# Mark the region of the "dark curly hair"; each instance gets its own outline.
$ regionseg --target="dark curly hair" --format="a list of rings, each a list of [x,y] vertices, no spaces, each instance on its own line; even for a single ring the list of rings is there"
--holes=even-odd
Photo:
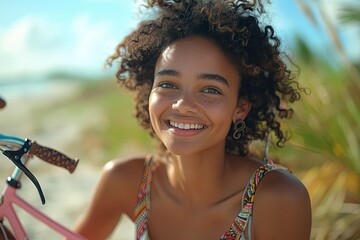
[[[171,1],[161,0],[149,0],[144,4],[146,9],[150,9],[152,18],[142,21],[135,30],[119,43],[114,54],[108,58],[108,64],[112,65],[115,60],[119,61],[118,70],[116,76],[119,83],[128,89],[136,92],[136,117],[144,129],[148,130],[152,136],[156,137],[151,126],[148,109],[148,101],[154,77],[155,64],[162,51],[170,44],[179,39],[199,35],[214,40],[239,70],[241,74],[241,86],[239,90],[239,98],[248,99],[253,106],[245,120],[246,128],[240,139],[236,141],[232,138],[232,127],[226,141],[226,151],[243,155],[249,153],[248,144],[254,140],[265,140],[270,132],[274,133],[277,139],[276,146],[282,146],[290,137],[281,129],[280,119],[292,117],[293,111],[282,103],[287,102],[293,102],[300,99],[301,89],[296,80],[296,74],[289,70],[283,55],[279,50],[280,40],[274,34],[273,26],[268,25],[264,26],[259,22],[265,12],[263,1],[235,0],[175,0]]]

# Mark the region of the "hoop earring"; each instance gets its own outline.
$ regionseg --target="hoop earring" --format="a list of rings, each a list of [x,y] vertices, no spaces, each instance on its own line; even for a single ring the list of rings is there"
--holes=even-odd
[[[234,125],[233,130],[234,128],[234,132],[232,136],[233,136],[233,139],[238,140],[241,138],[242,134],[242,133],[246,127],[246,125],[244,121],[242,120],[237,120]]]

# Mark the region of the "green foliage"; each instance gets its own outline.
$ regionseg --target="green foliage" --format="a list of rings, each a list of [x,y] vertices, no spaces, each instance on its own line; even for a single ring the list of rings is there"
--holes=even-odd
[[[298,152],[297,157],[292,157],[295,163],[291,165],[306,167],[302,169],[306,174],[301,178],[309,191],[312,200],[313,210],[313,222],[312,239],[320,240],[325,239],[358,239],[360,235],[360,142],[360,101],[359,90],[343,65],[334,66],[309,50],[304,41],[298,41],[299,45],[296,63],[301,67],[300,81],[303,86],[311,90],[310,95],[303,95],[301,100],[294,106],[295,114],[292,120],[288,123],[288,127],[292,130],[294,137],[289,141],[291,156]]]
[[[358,6],[352,5],[354,6],[346,6],[341,9],[340,16],[340,20],[344,23],[353,23],[360,22],[360,3]]]
[[[357,65],[350,62],[342,48],[337,45],[339,39],[333,26],[323,11],[323,20],[329,32],[329,39],[334,43],[335,59],[316,54],[306,42],[301,39],[297,40],[297,52],[295,61],[301,68],[300,81],[303,86],[311,90],[311,94],[302,96],[301,101],[294,106],[295,114],[293,119],[287,126],[292,130],[294,136],[289,143],[290,148],[288,153],[281,152],[283,157],[291,156],[293,161],[292,166],[302,167],[300,171],[298,167],[296,172],[303,172],[301,179],[306,186],[310,194],[313,210],[313,218],[311,239],[319,240],[328,239],[360,239],[360,123],[360,98],[359,71],[353,66]],[[355,5],[350,7],[344,7],[341,16],[343,23],[360,22],[360,7]],[[299,0],[300,7],[307,6],[308,2]],[[309,16],[309,12],[304,12],[304,16]]]
[[[300,44],[298,50],[299,52],[297,60],[300,64],[301,70],[300,78],[303,85],[311,90],[311,94],[302,96],[301,102],[294,107],[296,113],[294,117],[294,124],[290,127],[294,129],[295,135],[299,137],[291,142],[294,146],[308,149],[314,152],[320,153],[336,161],[340,161],[346,166],[360,175],[360,128],[359,124],[360,116],[360,108],[357,102],[360,102],[360,96],[353,93],[356,89],[351,78],[342,66],[337,66],[336,70],[326,61],[311,53],[302,41],[298,41]],[[301,53],[306,48],[306,54]]]

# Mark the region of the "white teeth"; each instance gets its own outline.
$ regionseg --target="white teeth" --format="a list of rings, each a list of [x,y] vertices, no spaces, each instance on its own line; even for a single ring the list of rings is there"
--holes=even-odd
[[[201,129],[205,126],[201,124],[188,124],[180,123],[172,121],[170,121],[170,125],[177,128],[182,129],[188,130],[191,129]]]

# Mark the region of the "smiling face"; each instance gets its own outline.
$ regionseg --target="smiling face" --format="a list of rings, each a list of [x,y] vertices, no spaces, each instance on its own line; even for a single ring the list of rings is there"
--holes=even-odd
[[[170,152],[177,155],[186,155],[199,153],[211,149],[217,149],[224,152],[226,138],[231,122],[240,119],[244,119],[247,113],[247,109],[243,107],[238,107],[238,92],[240,85],[240,76],[238,71],[221,49],[212,41],[203,37],[196,36],[178,40],[167,47],[158,58],[155,68],[154,81],[149,100],[149,110],[151,123],[155,132]]]

